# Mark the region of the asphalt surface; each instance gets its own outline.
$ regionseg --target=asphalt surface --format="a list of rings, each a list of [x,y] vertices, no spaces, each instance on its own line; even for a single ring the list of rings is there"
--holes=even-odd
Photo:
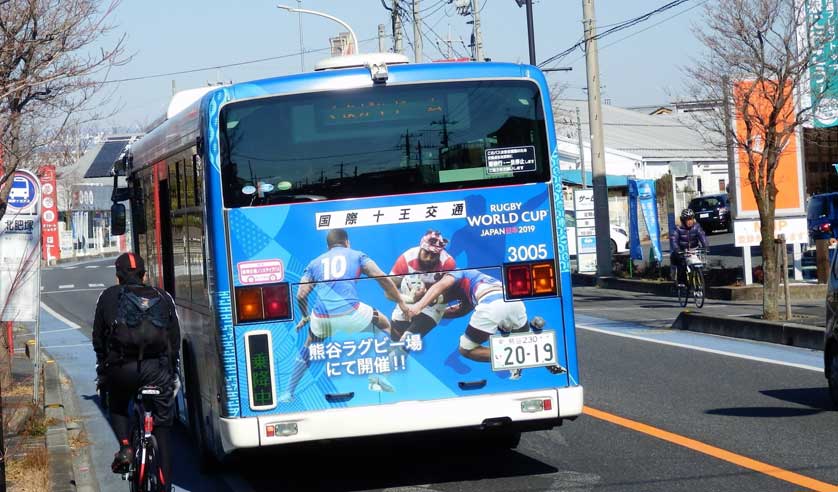
[[[515,451],[494,449],[482,443],[460,444],[453,435],[414,437],[382,437],[349,444],[332,442],[291,448],[264,449],[236,456],[222,474],[201,475],[188,439],[181,431],[177,440],[175,483],[179,490],[273,491],[277,490],[372,491],[679,491],[742,491],[838,490],[838,442],[831,437],[838,423],[838,412],[830,411],[822,370],[822,352],[670,330],[668,326],[680,310],[674,298],[579,287],[574,290],[577,319],[578,351],[588,413],[554,430],[526,434]],[[86,351],[95,302],[103,286],[114,282],[111,260],[60,266],[44,271],[43,302],[82,328],[69,330],[56,319],[43,322],[57,332],[44,335],[44,344],[71,377],[79,394],[101,490],[125,490],[127,486],[107,470],[116,442],[94,400],[92,350]],[[733,316],[758,313],[759,304],[708,301],[702,312]],[[683,442],[677,444],[606,419],[616,415],[655,428],[679,435]],[[733,462],[686,447],[687,438],[739,455]],[[795,305],[795,312],[810,313],[813,321],[824,304],[812,302]],[[758,472],[746,466],[748,458],[763,464]],[[769,464],[781,471],[772,476]]]

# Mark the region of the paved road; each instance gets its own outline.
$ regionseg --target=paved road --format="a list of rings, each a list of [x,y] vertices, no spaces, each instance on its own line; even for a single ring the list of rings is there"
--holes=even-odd
[[[527,434],[516,451],[497,451],[479,445],[455,446],[450,436],[421,438],[385,437],[352,444],[331,443],[246,453],[234,459],[225,477],[235,476],[232,487],[214,477],[201,476],[192,460],[188,440],[180,435],[175,484],[188,490],[279,491],[280,490],[379,491],[568,491],[591,490],[626,491],[763,490],[768,491],[829,490],[830,484],[838,484],[838,442],[830,436],[838,424],[838,412],[829,412],[820,352],[664,329],[679,311],[673,299],[579,287],[575,291],[580,365],[586,392],[586,415],[555,430]],[[55,268],[44,273],[44,302],[69,318],[92,321],[92,306],[101,288],[88,285],[113,282],[109,261]],[[709,301],[704,309],[736,314],[748,313],[748,305]],[[124,490],[125,483],[109,482],[101,490]],[[82,382],[81,397],[90,397]],[[110,457],[109,445],[100,452]]]

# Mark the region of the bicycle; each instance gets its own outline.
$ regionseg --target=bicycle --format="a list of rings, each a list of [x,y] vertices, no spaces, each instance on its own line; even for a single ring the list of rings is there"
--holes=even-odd
[[[156,438],[152,433],[154,428],[154,420],[151,410],[151,398],[161,394],[161,389],[156,386],[148,385],[140,388],[135,396],[133,413],[134,421],[131,432],[131,442],[133,455],[128,472],[122,475],[123,480],[129,481],[131,492],[159,492],[165,490],[165,479],[162,474],[161,464],[158,459],[159,453]]]
[[[705,287],[704,268],[706,263],[704,250],[699,248],[688,250],[684,252],[684,266],[686,270],[686,278],[687,284],[677,284],[676,288],[678,300],[681,307],[686,307],[689,297],[692,294],[696,308],[703,307],[705,299]]]

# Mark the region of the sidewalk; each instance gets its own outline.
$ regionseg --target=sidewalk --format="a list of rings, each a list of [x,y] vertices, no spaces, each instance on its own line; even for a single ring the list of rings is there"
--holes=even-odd
[[[691,303],[684,308],[679,306],[676,298],[668,290],[663,293],[652,293],[584,286],[573,286],[574,310],[580,314],[633,323],[659,329],[678,329],[708,333],[736,338],[742,338],[813,349],[822,351],[825,321],[825,299],[792,300],[793,319],[789,321],[762,321],[762,300],[721,300],[707,299],[703,308],[698,309]],[[781,301],[779,308],[784,313],[784,306]]]

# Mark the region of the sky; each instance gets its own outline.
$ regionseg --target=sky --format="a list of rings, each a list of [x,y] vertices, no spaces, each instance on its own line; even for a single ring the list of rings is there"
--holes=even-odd
[[[344,30],[338,23],[322,17],[302,14],[304,50],[324,50],[300,56],[299,15],[275,8],[278,2],[297,7],[297,0],[264,1],[256,0],[124,0],[110,18],[116,28],[101,44],[107,46],[124,33],[127,52],[133,55],[129,63],[112,69],[107,75],[107,93],[113,96],[107,105],[116,114],[103,123],[107,126],[144,127],[162,115],[175,88],[179,91],[218,82],[238,82],[282,75],[312,70],[314,63],[328,57],[329,38]],[[678,95],[684,80],[683,67],[703,52],[690,27],[701,22],[705,0],[690,0],[635,26],[599,40],[599,57],[603,102],[621,106],[665,104]],[[495,61],[528,62],[526,11],[513,0],[479,0],[483,40],[483,56]],[[536,57],[538,63],[574,45],[582,36],[582,0],[535,0],[533,8]],[[426,61],[441,59],[447,51],[445,40],[450,36],[454,53],[467,57],[471,26],[447,0],[421,0],[420,9],[423,19],[423,50]],[[301,0],[302,8],[325,12],[350,24],[361,42],[361,52],[378,52],[377,25],[383,23],[390,35],[390,15],[379,0]],[[614,24],[652,11],[672,0],[596,0],[596,23],[600,32]],[[578,48],[553,66],[571,67],[573,71],[549,73],[547,79],[565,86],[563,98],[585,99],[586,75],[584,53]],[[406,24],[405,54],[412,58],[413,24]],[[165,74],[207,68],[187,74]],[[387,38],[385,46],[392,49],[392,40]]]

